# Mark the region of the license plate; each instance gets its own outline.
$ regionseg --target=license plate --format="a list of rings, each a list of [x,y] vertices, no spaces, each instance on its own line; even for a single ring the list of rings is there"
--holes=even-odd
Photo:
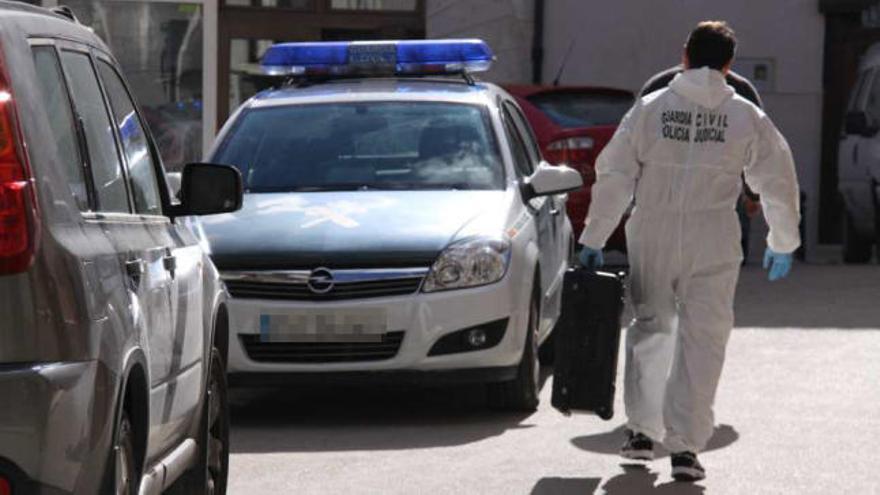
[[[378,66],[396,65],[397,47],[392,44],[354,44],[349,47],[348,56],[349,65]]]
[[[387,331],[387,315],[383,309],[370,309],[368,310],[351,310],[330,312],[317,310],[306,310],[293,313],[262,313],[259,318],[260,340],[264,342],[379,342]]]

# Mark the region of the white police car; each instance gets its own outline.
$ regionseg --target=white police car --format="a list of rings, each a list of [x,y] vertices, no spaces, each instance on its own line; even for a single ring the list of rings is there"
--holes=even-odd
[[[488,68],[493,57],[487,45],[477,40],[350,43],[293,43],[272,46],[262,62],[268,73],[292,75],[288,85],[256,95],[237,111],[221,131],[210,160],[239,167],[245,182],[244,206],[240,212],[202,220],[212,253],[231,294],[229,370],[231,383],[321,382],[370,380],[475,381],[488,383],[491,400],[500,407],[533,410],[538,404],[538,346],[549,337],[559,315],[562,280],[574,244],[563,193],[583,187],[579,172],[544,163],[528,123],[512,97],[495,85],[476,82],[468,74]]]

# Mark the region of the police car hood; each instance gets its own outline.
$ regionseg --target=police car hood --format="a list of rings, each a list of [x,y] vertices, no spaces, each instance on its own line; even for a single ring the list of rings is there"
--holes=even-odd
[[[723,73],[704,67],[685,71],[675,77],[669,86],[672,91],[706,108],[714,109],[720,106],[723,102],[732,97],[735,93],[734,89],[727,84]]]
[[[511,196],[509,191],[359,191],[353,192],[277,193],[246,194],[242,209],[234,213],[201,218],[214,263],[222,270],[263,269],[309,269],[321,266],[332,268],[373,268],[428,267],[451,241],[462,235],[472,235],[481,229],[498,236],[503,230]]]

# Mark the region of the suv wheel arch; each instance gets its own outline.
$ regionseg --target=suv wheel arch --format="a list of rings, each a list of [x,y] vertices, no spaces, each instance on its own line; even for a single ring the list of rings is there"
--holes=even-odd
[[[115,462],[114,449],[118,433],[117,429],[124,411],[128,414],[133,432],[133,442],[136,471],[136,482],[139,486],[145,467],[147,452],[147,440],[149,424],[149,382],[146,364],[146,359],[141,349],[133,349],[128,355],[121,373],[118,387],[113,400],[112,421],[109,422],[110,426],[107,461],[103,482],[105,489],[113,486],[115,477]]]

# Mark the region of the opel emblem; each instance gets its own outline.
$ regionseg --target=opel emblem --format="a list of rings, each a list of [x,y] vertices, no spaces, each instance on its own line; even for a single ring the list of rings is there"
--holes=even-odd
[[[329,269],[323,268],[318,268],[312,271],[306,284],[312,293],[321,295],[329,293],[334,287],[334,282],[332,273]]]

